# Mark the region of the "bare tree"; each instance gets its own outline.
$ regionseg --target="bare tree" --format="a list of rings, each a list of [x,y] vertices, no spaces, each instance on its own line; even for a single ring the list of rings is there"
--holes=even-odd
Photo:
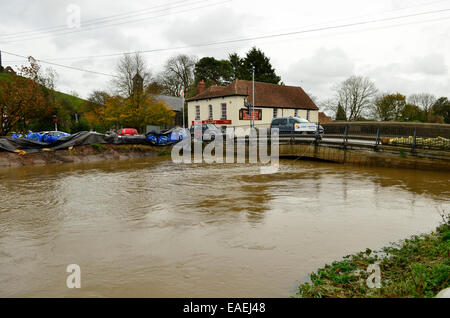
[[[106,92],[99,90],[95,90],[89,94],[87,101],[88,101],[91,103],[103,106],[105,105],[108,97],[108,95]]]
[[[353,76],[339,84],[335,89],[337,96],[337,101],[334,105],[341,105],[346,113],[349,121],[356,120],[369,111],[373,104],[373,100],[377,93],[377,90],[374,83],[366,77],[357,76]]]
[[[323,111],[327,111],[335,114],[337,113],[338,105],[338,103],[335,98],[328,98],[326,99],[318,99],[318,101],[313,100],[319,108],[319,109]]]
[[[143,78],[145,87],[151,80],[151,73],[148,67],[146,62],[143,58],[138,52],[132,55],[128,54],[123,55],[120,59],[117,65],[117,69],[116,69],[118,78],[113,80],[114,85],[117,93],[126,97],[130,97],[133,93],[133,79],[137,73]]]
[[[183,55],[179,55],[169,59],[166,63],[163,71],[158,77],[158,81],[164,88],[164,93],[169,95],[176,96],[180,96],[181,91],[189,88],[194,82],[194,72],[195,66],[197,62],[197,57],[193,56]]]
[[[436,100],[437,100],[435,96],[427,93],[422,93],[420,94],[414,94],[408,97],[408,103],[419,107],[425,111],[428,120],[429,115],[431,111],[431,109],[436,102]]]
[[[58,74],[51,68],[42,69],[42,68],[38,61],[31,56],[29,56],[28,59],[30,66],[22,66],[20,69],[18,74],[24,77],[27,77],[31,79],[36,83],[52,91],[56,89],[56,82],[58,78]]]

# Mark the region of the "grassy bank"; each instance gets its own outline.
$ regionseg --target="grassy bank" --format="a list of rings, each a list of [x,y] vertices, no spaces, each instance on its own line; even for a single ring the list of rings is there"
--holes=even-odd
[[[327,265],[311,275],[311,283],[305,283],[299,286],[298,297],[315,298],[362,298],[379,297],[383,298],[400,297],[428,298],[434,297],[442,290],[450,287],[450,215],[442,214],[444,221],[432,234],[416,236],[385,248],[380,252],[374,252],[369,249],[356,255],[345,256],[344,260]],[[371,264],[378,264],[381,270],[381,289],[371,289],[366,285],[370,274],[366,271]]]

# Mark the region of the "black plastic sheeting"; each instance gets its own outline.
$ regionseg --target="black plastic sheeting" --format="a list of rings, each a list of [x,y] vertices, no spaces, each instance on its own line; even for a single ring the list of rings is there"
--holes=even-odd
[[[69,136],[63,137],[51,144],[34,141],[23,138],[0,137],[0,151],[13,152],[17,150],[21,150],[27,153],[35,153],[42,152],[42,149],[60,150],[67,149],[71,147],[98,144],[125,145],[156,145],[145,136],[124,136],[120,137],[115,134],[103,134],[88,132],[81,132]]]

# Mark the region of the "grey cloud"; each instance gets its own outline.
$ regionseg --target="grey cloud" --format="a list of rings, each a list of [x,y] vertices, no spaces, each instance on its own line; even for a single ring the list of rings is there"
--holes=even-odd
[[[2,15],[2,24],[12,24],[18,27],[13,33],[27,31],[61,25],[65,23],[67,14],[66,11],[68,5],[74,1],[64,0],[47,0],[33,1],[20,0],[16,1],[11,1],[2,5],[2,11],[9,13]]]
[[[164,32],[166,39],[171,42],[186,44],[194,44],[215,41],[219,39],[224,39],[224,37],[231,38],[238,35],[243,37],[243,33],[245,21],[248,17],[244,15],[237,13],[231,8],[220,8],[214,10],[211,12],[202,14],[197,16],[193,19],[189,19],[185,18],[181,19],[176,19]]]
[[[402,63],[391,63],[383,65],[374,66],[367,66],[365,67],[368,73],[372,76],[385,77],[394,80],[395,78],[402,79],[408,79],[412,76],[419,76],[423,79],[427,78],[429,80],[432,78],[431,82],[440,82],[440,80],[434,77],[440,77],[448,75],[448,68],[445,61],[445,58],[442,54],[431,54],[419,57],[414,57],[407,61]]]
[[[329,90],[334,84],[352,75],[355,69],[355,65],[351,58],[343,51],[339,49],[335,49],[319,48],[312,56],[301,59],[289,68],[284,74],[283,79],[287,82],[307,87],[310,90],[316,93],[322,93]]]
[[[180,53],[221,58],[234,51],[243,54],[253,45],[260,47],[268,54],[284,82],[289,85],[300,85],[321,99],[331,96],[333,85],[354,74],[368,76],[375,80],[380,89],[392,91],[398,90],[406,94],[421,91],[448,95],[449,79],[448,63],[450,57],[447,36],[449,29],[448,21],[419,27],[409,27],[413,31],[402,34],[402,38],[396,38],[395,33],[377,36],[359,51],[356,45],[360,38],[357,33],[344,37],[334,38],[330,36],[322,38],[317,34],[289,46],[287,50],[281,49],[276,43],[288,40],[245,42],[228,45],[221,45],[152,53],[145,56],[154,71],[160,70],[168,56]],[[331,21],[345,9],[352,15],[358,10],[352,4],[340,5],[338,10],[332,13],[322,10],[324,6],[334,6],[334,1],[325,1],[304,3],[289,1],[289,5],[280,6],[272,1],[236,1],[232,4],[209,7],[183,13],[173,10],[169,16],[108,28],[103,28],[69,35],[15,43],[1,43],[0,49],[23,55],[31,54],[40,59],[79,56],[86,56],[137,50],[183,46],[188,44],[210,42],[293,30],[303,23],[301,16],[322,21]],[[0,35],[15,33],[45,27],[64,25],[67,21],[67,6],[73,3],[81,6],[82,21],[142,10],[160,4],[164,4],[164,0],[133,0],[125,2],[98,0],[18,0],[10,1],[2,0]],[[102,85],[108,86],[109,78],[61,68],[53,67],[60,75],[61,88],[67,91],[77,90],[84,95],[91,90]],[[55,61],[61,64],[69,65],[106,73],[113,73],[117,57],[109,59],[97,59],[77,61],[71,60]],[[391,0],[391,8],[398,9],[425,3],[430,0]],[[382,55],[377,55],[376,39],[387,42]],[[377,5],[371,3],[374,9],[386,10],[386,3]],[[5,54],[4,61],[13,61],[21,59]]]
[[[413,72],[418,73],[429,75],[443,75],[447,74],[448,68],[445,62],[444,56],[440,54],[432,54],[422,57],[414,58],[411,64]]]
[[[410,7],[413,5],[419,5],[424,4],[424,1],[418,0],[391,0],[391,7],[395,9],[401,9],[405,8]]]
[[[4,33],[9,34],[13,33],[26,32],[33,30],[42,32],[27,33],[18,35],[18,37],[10,38],[10,41],[4,40],[3,42],[8,45],[21,45],[25,44],[31,47],[46,44],[54,44],[57,49],[64,49],[68,48],[77,49],[80,45],[91,44],[93,51],[98,51],[98,48],[106,49],[117,50],[128,44],[136,42],[139,36],[127,36],[122,32],[120,27],[85,27],[80,30],[59,28],[64,26],[68,23],[69,14],[68,9],[69,5],[79,5],[81,12],[81,22],[96,19],[120,12],[120,9],[115,5],[105,2],[101,4],[101,14],[95,4],[95,3],[84,0],[77,1],[71,0],[51,0],[29,1],[18,0],[10,2],[6,5],[6,11],[9,15],[2,16],[2,20],[0,24]],[[43,31],[42,28],[53,28],[50,33],[48,30]],[[134,10],[130,5],[129,10]],[[53,27],[58,27],[56,32]],[[100,3],[96,2],[98,8]]]
[[[413,61],[409,63],[395,63],[387,65],[368,68],[365,73],[369,77],[374,80],[378,88],[382,91],[390,93],[398,92],[405,95],[426,92],[435,95],[448,95],[448,83],[449,81],[442,76],[438,76],[434,73],[425,73],[423,69],[418,68]]]
[[[104,29],[88,31],[76,33],[61,37],[53,37],[51,40],[59,50],[65,50],[73,47],[75,43],[77,47],[78,51],[84,51],[89,53],[80,55],[92,55],[91,52],[95,52],[94,54],[101,54],[98,52],[114,52],[123,50],[124,47],[131,47],[138,48],[142,46],[141,38],[137,35],[128,35],[117,29],[109,28]]]

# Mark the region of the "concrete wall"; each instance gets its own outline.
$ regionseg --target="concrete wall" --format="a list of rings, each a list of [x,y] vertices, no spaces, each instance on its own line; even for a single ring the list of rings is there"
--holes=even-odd
[[[240,109],[245,108],[244,103],[244,96],[231,96],[229,97],[224,97],[205,100],[195,101],[188,102],[188,123],[190,128],[195,118],[196,106],[200,106],[200,120],[209,120],[209,105],[212,105],[213,109],[213,120],[222,120],[222,104],[227,103],[227,119],[232,121],[231,127],[249,127],[250,121],[246,120],[239,120],[239,113]],[[274,108],[265,108],[255,107],[255,110],[262,110],[262,120],[255,120],[255,126],[269,126],[273,118]],[[295,116],[295,109],[284,109],[280,108],[278,111],[278,117]],[[318,111],[310,111],[310,122],[318,122]],[[298,117],[307,118],[307,110],[302,110],[298,109]]]
[[[430,170],[450,172],[450,153],[446,152],[440,152],[422,151],[412,154],[404,151],[406,149],[398,149],[394,147],[388,147],[384,146],[382,150],[378,152],[368,149],[362,149],[349,147],[347,150],[340,147],[333,147],[321,145],[293,144],[291,145],[280,145],[280,157],[296,157],[300,155],[305,159],[315,159],[344,164],[372,167],[381,167],[401,169]]]
[[[400,136],[404,137],[413,136],[415,128],[418,137],[434,138],[439,137],[450,139],[450,125],[446,124],[411,123],[391,122],[332,122],[334,123],[322,124],[325,129],[325,134],[343,134],[346,126],[348,125],[349,129],[349,135],[370,136],[376,136],[378,128],[380,129],[381,137],[395,137]]]

